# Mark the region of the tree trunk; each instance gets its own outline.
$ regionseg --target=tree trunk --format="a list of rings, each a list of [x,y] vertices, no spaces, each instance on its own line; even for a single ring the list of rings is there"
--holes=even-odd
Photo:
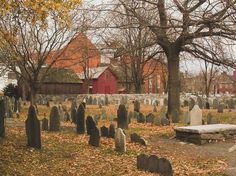
[[[36,107],[36,95],[37,91],[33,88],[31,86],[30,91],[30,103],[31,105],[35,105]]]
[[[168,72],[169,70],[168,79],[168,118],[172,120],[173,123],[178,123],[179,121],[180,103],[180,84],[179,65],[179,53],[175,51],[176,50],[172,48],[167,55],[168,63]]]

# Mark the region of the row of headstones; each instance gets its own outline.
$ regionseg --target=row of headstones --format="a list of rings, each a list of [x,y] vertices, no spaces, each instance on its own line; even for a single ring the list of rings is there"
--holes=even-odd
[[[88,97],[87,95],[84,100],[86,103],[86,104],[91,105],[102,105],[102,106],[110,104],[109,103],[109,101],[108,96],[105,96],[104,99],[100,97],[96,98],[95,96],[94,98],[91,96]]]
[[[148,171],[153,173],[157,173],[164,176],[172,176],[173,174],[173,172],[171,164],[168,159],[163,158],[159,158],[155,155],[151,155],[149,156],[145,154],[141,154],[137,156],[137,169],[143,171]]]

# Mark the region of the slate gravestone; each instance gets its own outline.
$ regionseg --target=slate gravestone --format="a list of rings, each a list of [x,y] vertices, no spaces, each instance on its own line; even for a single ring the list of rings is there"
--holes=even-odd
[[[93,105],[97,105],[97,100],[98,99],[94,98],[92,103]]]
[[[121,104],[120,106],[119,104],[119,107],[117,111],[117,115],[118,119],[117,120],[118,124],[118,128],[127,129],[128,129],[128,124],[127,111],[125,105]]]
[[[129,136],[131,137],[131,142],[139,143],[140,144],[146,146],[147,144],[147,142],[144,138],[140,137],[137,133],[133,133]]]
[[[139,113],[135,111],[133,113],[133,118],[136,119],[138,118]]]
[[[161,124],[162,126],[166,126],[170,125],[170,120],[165,117],[162,117],[161,120]]]
[[[190,98],[189,101],[189,111],[191,111],[195,105],[195,100],[192,98]]]
[[[224,105],[225,104],[221,103],[218,105],[217,112],[219,113],[223,113],[224,109]]]
[[[85,132],[85,113],[84,106],[81,104],[80,104],[76,114],[76,124],[77,124],[76,128],[77,134],[84,134]]]
[[[28,112],[27,120],[25,122],[26,131],[27,139],[27,146],[39,149],[41,149],[41,139],[40,124],[39,120],[37,118],[36,110],[34,106],[30,106]]]
[[[87,116],[86,120],[86,124],[87,134],[90,135],[91,135],[92,130],[96,128],[96,124],[94,120],[91,116]]]
[[[86,103],[84,102],[80,103],[84,106],[84,109],[86,109]]]
[[[114,124],[110,124],[109,129],[109,138],[114,138],[115,136],[115,125]]]
[[[5,120],[6,116],[5,118],[6,111],[5,113],[5,106],[4,101],[2,98],[0,101],[0,137],[3,137],[1,138],[5,137]]]
[[[140,102],[137,100],[135,100],[134,103],[134,111],[136,112],[140,112]]]
[[[159,168],[158,166],[159,171],[157,172],[161,175],[166,176],[172,176],[173,174],[173,172],[171,164],[172,163],[168,162],[170,161],[164,158],[160,158],[158,161],[158,164]]]
[[[155,114],[149,113],[146,117],[146,123],[154,123],[155,116],[153,115]]]
[[[50,126],[49,124],[50,131],[59,131],[60,129],[60,116],[59,111],[57,106],[53,106],[50,113]]]
[[[137,156],[137,169],[143,171],[147,171],[148,169],[148,160],[149,156],[145,154],[141,154]]]
[[[203,101],[201,97],[197,97],[197,103],[200,109],[204,108],[203,107]]]
[[[196,125],[202,125],[202,110],[200,109],[198,105],[197,106],[196,104],[190,112],[190,124],[191,126]]]
[[[97,127],[96,127],[90,131],[91,135],[90,133],[89,144],[96,147],[99,147],[100,143],[100,136],[99,131]]]
[[[91,105],[93,103],[93,99],[91,95],[88,100],[88,104]]]
[[[219,103],[217,99],[214,99],[213,102],[213,109],[217,109],[219,104]]]
[[[48,131],[49,129],[48,124],[48,120],[45,118],[43,118],[42,121],[42,131]]]
[[[77,116],[76,118],[77,111],[76,108],[72,108],[71,111],[71,116],[72,122],[76,124],[76,120]]]
[[[218,120],[217,119],[213,117],[211,113],[208,113],[207,116],[207,124],[218,124]]]
[[[101,136],[104,137],[109,137],[109,128],[105,127],[107,126],[103,126],[100,128],[101,132]]]
[[[231,97],[231,99],[229,99],[228,103],[229,109],[235,109],[235,106],[234,101]]]
[[[137,119],[137,123],[145,123],[145,116],[141,113],[139,113]]]
[[[66,111],[64,115],[64,121],[66,121],[66,122],[70,121],[70,114]]]
[[[208,102],[206,102],[206,107],[205,105],[206,109],[210,109],[210,103]]]
[[[149,155],[148,162],[148,171],[152,172],[153,173],[158,173],[159,171],[159,163],[158,162],[159,158],[157,156],[153,155],[151,155],[150,157]]]

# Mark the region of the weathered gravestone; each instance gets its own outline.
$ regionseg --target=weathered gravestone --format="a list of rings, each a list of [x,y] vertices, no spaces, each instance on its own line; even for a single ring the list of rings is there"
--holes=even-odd
[[[213,117],[211,113],[208,113],[207,116],[207,124],[218,124],[218,120],[217,119]]]
[[[146,123],[154,123],[155,116],[153,115],[155,114],[149,113],[146,117]]]
[[[109,137],[109,128],[105,127],[107,126],[103,126],[100,128],[101,132],[101,136],[104,137]]]
[[[30,106],[28,112],[28,116],[26,121],[25,122],[26,131],[27,139],[27,146],[39,149],[41,149],[41,140],[40,123],[38,119],[37,120],[37,115],[36,110],[34,106]]]
[[[219,113],[223,113],[224,109],[224,105],[225,104],[221,103],[218,105],[217,112]]]
[[[145,123],[145,115],[144,117],[143,113],[139,113],[137,117],[137,123]]]
[[[137,156],[137,169],[143,171],[147,171],[148,169],[148,160],[149,156],[145,154],[141,154]]]
[[[80,104],[76,114],[76,124],[77,124],[76,128],[77,134],[84,134],[85,132],[85,113],[84,106],[81,104]]]
[[[0,137],[3,137],[1,138],[5,137],[5,117],[6,119],[5,114],[6,116],[5,107],[4,101],[2,98],[0,101]]]
[[[100,143],[100,136],[99,131],[97,127],[96,127],[90,131],[90,133],[89,144],[96,147],[99,147]]]
[[[197,103],[200,109],[204,108],[203,107],[203,101],[201,97],[197,97]]]
[[[132,142],[138,143],[142,145],[147,146],[147,141],[136,133],[133,133],[130,135],[131,141]]]
[[[140,102],[137,100],[135,100],[134,103],[134,111],[136,112],[140,112]]]
[[[44,118],[42,120],[42,131],[48,131],[49,130],[48,123],[48,119]]]
[[[183,105],[184,107],[189,106],[189,102],[186,100],[184,100]]]
[[[66,121],[66,122],[70,121],[70,114],[66,111],[64,115],[64,121]]]
[[[148,162],[148,171],[154,173],[158,173],[159,171],[159,163],[158,162],[159,158],[157,156],[153,155],[151,155],[150,157],[149,155]]]
[[[118,119],[117,120],[118,124],[118,128],[127,129],[128,129],[128,124],[127,111],[125,105],[121,104],[120,106],[119,104],[119,107],[117,111],[117,115]]]
[[[121,128],[117,128],[115,135],[115,147],[116,151],[121,152],[126,152],[126,136]]]
[[[109,136],[108,137],[110,138],[114,138],[115,136],[115,125],[114,124],[110,124],[109,129]]]
[[[231,99],[233,98],[229,99],[228,104],[229,109],[235,109],[235,104],[233,99]]]
[[[86,119],[86,124],[87,134],[90,135],[91,135],[92,130],[96,128],[96,124],[94,120],[91,116],[88,116]]]
[[[53,106],[50,113],[50,127],[49,125],[50,131],[59,131],[60,129],[60,114],[57,106]]]
[[[159,168],[159,172],[157,172],[161,175],[166,176],[172,176],[173,174],[173,172],[171,164],[172,163],[168,162],[170,161],[164,158],[160,158],[158,161]]]
[[[196,125],[202,125],[202,110],[200,109],[198,105],[197,106],[196,104],[190,112],[190,124],[191,126]]]
[[[165,117],[162,117],[161,120],[161,124],[162,126],[166,126],[170,125],[170,120]]]
[[[216,99],[214,99],[213,102],[213,109],[217,109],[219,105],[219,101]]]
[[[189,101],[189,111],[191,111],[195,105],[195,100],[192,98],[190,98]]]
[[[205,109],[210,109],[210,104],[207,100],[205,107],[207,108]]]
[[[153,112],[157,112],[157,107],[158,106],[154,105],[153,110]]]

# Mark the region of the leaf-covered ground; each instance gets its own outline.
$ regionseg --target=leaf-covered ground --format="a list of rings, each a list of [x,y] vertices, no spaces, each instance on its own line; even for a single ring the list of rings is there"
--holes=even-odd
[[[126,131],[127,135],[127,152],[123,154],[115,151],[114,143],[114,139],[105,138],[101,137],[101,146],[97,148],[88,145],[88,135],[77,135],[75,132],[75,125],[68,122],[61,123],[62,128],[60,132],[42,132],[42,150],[37,150],[26,147],[26,138],[24,124],[26,114],[26,110],[20,118],[8,121],[6,129],[6,139],[0,139],[0,175],[58,175],[79,175],[90,176],[105,175],[109,176],[132,175],[132,176],[139,175],[157,175],[136,170],[136,159],[137,155],[143,153],[152,154],[169,159],[172,164],[174,175],[224,175],[225,171],[228,167],[228,159],[224,152],[231,146],[234,141],[227,143],[210,144],[205,146],[199,146],[183,143],[174,138],[174,125],[161,127],[148,124],[137,124],[134,119],[129,126],[129,130]],[[138,133],[148,141],[147,147],[130,142],[130,134],[134,132]],[[100,127],[104,125],[108,126],[110,124],[109,120],[101,120],[98,125]],[[87,108],[87,114],[100,110],[92,106]],[[43,112],[49,112],[49,109],[43,109]],[[115,113],[115,109],[110,109],[110,112]]]

